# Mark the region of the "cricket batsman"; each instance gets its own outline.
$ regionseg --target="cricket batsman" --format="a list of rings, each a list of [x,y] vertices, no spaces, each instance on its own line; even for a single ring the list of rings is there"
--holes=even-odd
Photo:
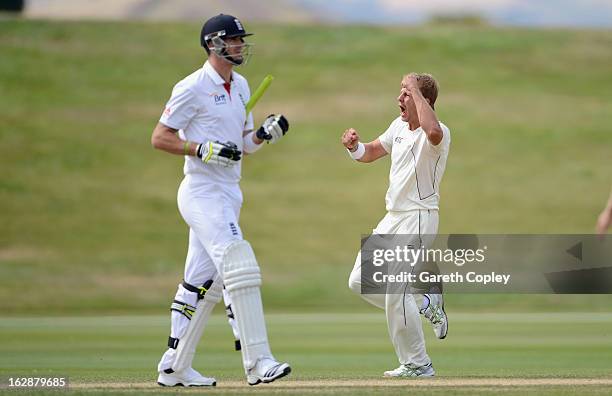
[[[362,143],[356,130],[352,128],[346,130],[342,136],[342,142],[352,159],[364,163],[372,162],[391,154],[391,166],[389,176],[389,186],[386,196],[386,215],[373,230],[373,234],[405,234],[418,236],[419,240],[429,240],[423,236],[431,236],[437,234],[440,183],[445,169],[451,140],[450,130],[438,120],[434,110],[438,92],[438,84],[431,75],[410,73],[402,78],[398,102],[400,114],[382,135],[372,142]],[[366,301],[385,310],[390,337],[400,363],[399,368],[383,373],[387,377],[430,377],[436,375],[431,360],[427,354],[419,314],[423,314],[432,324],[436,336],[441,339],[446,338],[448,323],[441,294],[414,295],[406,292],[406,287],[403,293],[360,294]],[[361,252],[349,277],[349,288],[357,293],[361,293]]]
[[[240,341],[243,364],[248,384],[269,383],[290,373],[290,365],[277,361],[272,354],[268,341],[260,292],[261,280],[260,269],[251,246],[243,237],[239,222],[242,195],[239,185],[243,155],[253,154],[264,146],[264,142],[275,143],[288,132],[289,124],[283,115],[270,115],[259,129],[254,130],[252,113],[247,113],[245,107],[250,98],[250,90],[245,78],[234,71],[234,67],[245,63],[248,58],[250,45],[243,40],[250,35],[236,16],[220,14],[209,19],[203,26],[200,37],[201,43],[208,55],[208,59],[203,66],[176,84],[151,138],[153,147],[172,154],[184,156],[184,178],[179,187],[177,200],[180,213],[189,227],[189,242],[183,279],[171,304],[171,331],[167,348],[158,365],[158,383],[163,386],[216,386],[216,380],[202,375],[191,367],[197,344],[215,305],[220,301],[225,290],[230,301]]]

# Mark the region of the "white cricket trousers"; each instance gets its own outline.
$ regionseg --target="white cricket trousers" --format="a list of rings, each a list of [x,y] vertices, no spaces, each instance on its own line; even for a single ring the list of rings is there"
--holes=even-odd
[[[180,185],[177,198],[179,211],[189,227],[189,243],[184,272],[184,279],[187,283],[197,287],[202,286],[207,280],[214,279],[218,273],[222,273],[222,260],[225,250],[231,243],[243,239],[242,234],[238,221],[243,198],[238,183],[213,183],[196,175],[186,175]],[[190,320],[179,312],[171,311],[171,337],[180,339],[184,335]],[[196,307],[198,294],[188,291],[180,283],[174,300]],[[172,367],[175,358],[176,350],[169,347],[158,364],[158,370],[162,371]]]
[[[370,303],[385,310],[389,334],[400,364],[414,364],[420,366],[428,364],[432,362],[426,352],[424,337],[419,310],[415,297],[421,297],[406,292],[402,294],[395,293],[381,294],[361,294],[361,253],[358,253],[354,267],[349,278],[349,287]],[[423,247],[429,247],[438,228],[438,210],[414,210],[401,212],[388,212],[375,228],[372,234],[407,234],[422,237]]]
[[[222,260],[225,250],[231,243],[243,239],[241,230],[238,222],[243,198],[238,183],[212,183],[202,178],[187,175],[180,185],[177,198],[179,211],[190,229],[188,253],[186,258],[184,279],[189,284],[200,286],[206,281],[214,278],[217,272],[222,273]]]

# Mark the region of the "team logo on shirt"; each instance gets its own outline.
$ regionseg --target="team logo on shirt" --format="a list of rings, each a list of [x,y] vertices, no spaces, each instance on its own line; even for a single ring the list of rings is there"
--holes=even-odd
[[[394,141],[396,142],[394,143],[400,144],[402,142],[403,138],[404,137],[397,136],[398,137],[395,137]]]
[[[227,98],[225,94],[217,95],[216,93],[214,96],[214,100],[216,105],[222,105],[227,103]]]

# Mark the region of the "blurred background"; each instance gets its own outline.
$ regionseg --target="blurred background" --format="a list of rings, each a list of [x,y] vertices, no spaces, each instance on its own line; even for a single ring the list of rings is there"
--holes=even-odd
[[[175,0],[171,1],[149,0],[92,0],[88,1],[72,0],[3,0],[7,7],[24,12],[25,16],[32,18],[121,20],[165,20],[172,21],[204,19],[221,12],[240,15],[252,21],[263,21],[275,23],[361,23],[371,25],[421,23],[437,17],[471,17],[499,25],[554,27],[598,27],[609,28],[612,24],[612,3],[608,0],[542,0],[535,2],[520,0],[431,0],[426,2],[418,0],[269,0],[262,2],[243,0]]]
[[[0,20],[0,312],[7,315],[133,313],[164,314],[182,276],[188,231],[176,208],[176,191],[182,177],[182,158],[154,151],[149,138],[175,83],[202,65],[206,55],[198,45],[202,21],[220,12],[237,15],[254,35],[255,54],[248,65],[239,69],[254,89],[267,73],[277,78],[254,112],[257,125],[270,113],[284,113],[292,124],[290,134],[278,144],[244,160],[242,189],[245,197],[241,220],[245,238],[252,242],[263,271],[265,308],[285,312],[352,312],[372,309],[346,288],[362,234],[367,234],[385,214],[384,197],[387,185],[388,159],[367,165],[351,162],[339,141],[343,129],[355,127],[366,141],[376,138],[398,114],[396,99],[402,74],[413,71],[433,73],[441,85],[436,113],[452,130],[451,152],[441,190],[440,233],[593,233],[596,218],[606,202],[612,184],[610,115],[612,106],[612,2],[602,0],[529,2],[520,0],[468,1],[364,0],[356,1],[282,0],[260,1],[44,0],[0,1]],[[449,311],[610,311],[610,296],[509,295],[451,295],[446,298]]]

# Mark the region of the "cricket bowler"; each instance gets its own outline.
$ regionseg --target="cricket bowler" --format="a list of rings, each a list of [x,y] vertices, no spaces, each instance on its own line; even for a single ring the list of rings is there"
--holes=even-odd
[[[271,353],[267,335],[260,292],[261,280],[260,269],[251,246],[243,237],[239,222],[242,195],[239,185],[243,155],[255,153],[264,146],[264,142],[275,143],[288,132],[289,122],[281,115],[269,115],[258,130],[253,130],[253,116],[244,109],[251,95],[246,78],[234,71],[234,67],[245,63],[248,58],[250,45],[243,40],[252,34],[246,32],[241,22],[235,16],[220,14],[209,19],[203,26],[200,37],[201,43],[209,57],[202,67],[176,84],[151,138],[153,147],[172,154],[184,156],[184,178],[178,190],[178,208],[189,229],[189,242],[183,279],[171,304],[171,331],[167,348],[158,365],[158,383],[163,386],[216,386],[216,380],[202,375],[191,367],[198,342],[214,307],[221,299],[225,290],[232,307],[230,319],[234,319],[240,341],[243,364],[248,384],[269,383],[290,373],[291,369],[288,363],[278,362]]]
[[[386,215],[373,230],[373,234],[408,234],[417,236],[436,235],[438,227],[438,212],[440,184],[446,165],[451,139],[450,130],[438,120],[434,110],[438,92],[438,84],[431,75],[411,73],[403,77],[398,102],[400,114],[382,135],[372,142],[362,143],[356,130],[351,128],[346,130],[342,136],[342,142],[352,159],[366,164],[391,154],[391,164],[389,176],[389,186],[386,196]],[[404,293],[361,294],[366,301],[385,310],[390,337],[400,363],[399,368],[383,373],[387,377],[430,377],[436,375],[431,360],[427,354],[419,314],[423,314],[432,324],[436,336],[441,339],[446,338],[448,323],[441,294],[412,295],[404,289]],[[357,293],[361,293],[361,252],[349,277],[349,288]],[[415,297],[421,300],[419,309]]]

